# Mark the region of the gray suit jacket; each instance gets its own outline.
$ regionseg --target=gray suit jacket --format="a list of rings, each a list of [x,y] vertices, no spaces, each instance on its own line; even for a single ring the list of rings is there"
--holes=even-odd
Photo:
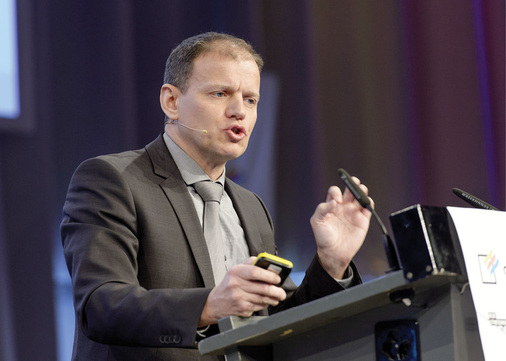
[[[217,357],[201,356],[196,349],[196,331],[200,315],[208,295],[214,284],[210,259],[200,223],[186,186],[161,136],[143,149],[93,158],[82,163],[73,174],[64,208],[61,229],[65,257],[72,280],[76,320],[73,360],[99,361],[113,360],[217,360]],[[258,196],[227,179],[226,187],[243,226],[251,255],[264,251],[276,254],[272,221],[265,206]],[[310,266],[300,287],[296,289],[291,281],[285,282],[285,287],[290,296],[285,302],[269,312],[276,312],[338,291],[342,288],[326,273],[315,259]],[[356,282],[361,282],[356,269]]]

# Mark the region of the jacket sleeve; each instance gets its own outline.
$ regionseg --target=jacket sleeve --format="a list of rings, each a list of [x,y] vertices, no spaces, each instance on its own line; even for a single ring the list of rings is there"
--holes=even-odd
[[[345,289],[342,285],[327,273],[320,263],[316,254],[308,268],[307,268],[305,276],[299,287],[296,287],[291,280],[284,285],[283,286],[288,296],[286,300],[275,307],[269,308],[269,313],[274,313],[312,301],[329,295],[341,291]],[[353,262],[349,266],[352,270],[353,274],[353,278],[350,286],[361,284],[362,280],[358,271]]]
[[[193,347],[200,315],[210,291],[205,288],[172,289],[164,288],[147,289],[140,284],[138,278],[138,257],[142,250],[142,240],[138,238],[139,230],[136,201],[123,169],[104,158],[96,158],[82,163],[73,175],[64,207],[61,231],[65,259],[71,276],[78,326],[87,337],[98,342],[119,345],[161,347]]]

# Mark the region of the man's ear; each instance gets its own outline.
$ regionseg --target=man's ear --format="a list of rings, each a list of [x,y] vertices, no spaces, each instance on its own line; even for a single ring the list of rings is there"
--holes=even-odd
[[[178,109],[180,90],[176,86],[169,84],[164,84],[161,89],[160,96],[160,102],[162,110],[169,119],[176,120],[179,118]]]

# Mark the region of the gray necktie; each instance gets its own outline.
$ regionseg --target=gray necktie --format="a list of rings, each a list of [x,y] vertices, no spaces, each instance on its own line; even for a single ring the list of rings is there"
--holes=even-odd
[[[203,224],[204,234],[208,248],[214,275],[215,285],[218,285],[223,279],[226,273],[224,248],[221,231],[220,219],[219,215],[220,203],[223,192],[223,185],[209,181],[201,181],[192,185],[205,202]]]

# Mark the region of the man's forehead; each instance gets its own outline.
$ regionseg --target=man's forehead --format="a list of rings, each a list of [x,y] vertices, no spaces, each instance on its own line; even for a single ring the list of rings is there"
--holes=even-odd
[[[260,72],[254,58],[246,51],[240,48],[235,52],[225,52],[214,48],[211,50],[200,54],[194,61],[192,73],[188,80],[188,85],[193,85],[198,84],[200,88],[204,86],[219,87],[233,86],[239,79],[233,75],[235,70],[229,73],[229,69],[239,69],[234,67],[230,68],[226,65],[229,62],[238,63],[246,62],[251,64],[241,68],[242,81],[247,81],[245,84],[259,88],[260,76]],[[254,91],[258,97],[259,89]]]

